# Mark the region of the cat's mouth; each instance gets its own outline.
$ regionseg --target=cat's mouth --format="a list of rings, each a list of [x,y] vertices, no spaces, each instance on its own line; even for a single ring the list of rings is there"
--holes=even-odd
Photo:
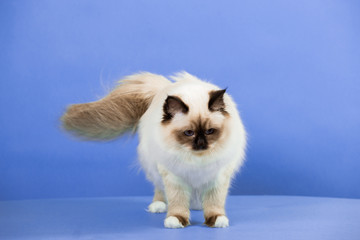
[[[203,155],[207,153],[208,153],[208,147],[204,147],[206,148],[192,148],[192,151],[194,155],[202,156]]]
[[[198,152],[204,151],[208,149],[208,147],[206,146],[202,146],[200,147],[198,146],[194,146],[192,147],[193,151]]]

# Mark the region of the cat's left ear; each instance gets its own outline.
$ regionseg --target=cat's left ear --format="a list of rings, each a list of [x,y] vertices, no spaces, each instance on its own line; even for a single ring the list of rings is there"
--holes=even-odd
[[[226,91],[226,89],[222,89],[224,90],[216,90],[209,92],[209,96],[208,109],[213,112],[216,111],[226,112],[225,111],[225,105],[224,100],[223,98]]]

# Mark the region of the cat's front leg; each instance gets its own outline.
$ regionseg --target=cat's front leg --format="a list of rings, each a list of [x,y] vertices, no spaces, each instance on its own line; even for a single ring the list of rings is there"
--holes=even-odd
[[[157,188],[155,188],[155,190],[154,195],[152,203],[148,206],[148,210],[146,211],[153,213],[161,213],[166,212],[166,200],[163,191]]]
[[[226,216],[225,209],[225,203],[230,183],[230,174],[221,174],[212,186],[204,192],[203,197],[203,207],[205,222],[206,225],[210,227],[216,227],[223,228],[229,226],[229,221]]]
[[[182,228],[190,224],[189,221],[190,213],[189,208],[190,198],[190,194],[189,187],[179,178],[169,171],[162,167],[159,167],[160,173],[162,177],[165,188],[165,192],[168,203],[167,217],[164,222],[165,228]]]

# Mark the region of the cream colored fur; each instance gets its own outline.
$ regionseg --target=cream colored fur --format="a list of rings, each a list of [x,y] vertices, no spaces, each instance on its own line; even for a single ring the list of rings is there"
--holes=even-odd
[[[227,227],[229,224],[225,211],[226,196],[232,179],[243,163],[245,155],[246,135],[242,122],[234,102],[228,94],[224,94],[224,99],[226,114],[219,112],[213,112],[208,109],[209,92],[220,89],[216,86],[200,80],[192,75],[182,71],[171,78],[176,82],[171,82],[162,76],[146,73],[137,74],[125,78],[117,88],[106,97],[96,102],[71,106],[62,118],[65,128],[79,135],[92,139],[108,139],[117,136],[130,129],[138,128],[140,142],[138,148],[139,160],[148,179],[155,185],[155,192],[153,202],[149,207],[150,212],[164,212],[164,206],[160,202],[167,203],[167,217],[164,223],[165,227],[174,228],[184,227],[189,223],[190,209],[204,209],[205,224],[212,227]],[[200,118],[210,119],[213,125],[221,128],[222,136],[205,151],[194,151],[188,146],[181,145],[173,135],[174,129],[184,127],[191,121],[195,121]],[[168,96],[177,96],[189,107],[188,113],[177,113],[168,124],[162,123],[164,102]]]
[[[63,127],[67,130],[83,138],[91,140],[107,140],[112,139],[128,131],[133,131],[137,125],[139,120],[147,109],[151,102],[153,97],[165,86],[172,83],[163,76],[147,73],[141,73],[125,77],[114,90],[105,97],[97,101],[83,104],[74,104],[68,107],[67,111],[62,117]]]

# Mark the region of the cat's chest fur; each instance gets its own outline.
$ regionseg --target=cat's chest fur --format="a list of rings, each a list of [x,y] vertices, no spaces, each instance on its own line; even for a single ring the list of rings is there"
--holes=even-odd
[[[233,164],[224,158],[216,159],[208,159],[209,163],[195,163],[188,159],[181,159],[177,157],[176,159],[168,159],[165,163],[165,165],[160,164],[159,170],[164,169],[174,176],[180,185],[185,186],[188,190],[190,194],[190,208],[196,210],[202,209],[202,199],[203,195],[207,190],[212,188],[218,184],[222,185],[224,173],[225,175],[229,167],[229,166]],[[231,168],[234,169],[233,165]]]
[[[198,189],[208,187],[206,186],[210,184],[214,184],[218,176],[222,169],[221,165],[223,161],[220,159],[214,160],[209,158],[209,163],[200,163],[194,162],[194,159],[172,158],[174,159],[169,160],[165,163],[165,167],[181,181],[188,185],[190,187],[194,189]],[[195,161],[199,161],[197,158]]]

